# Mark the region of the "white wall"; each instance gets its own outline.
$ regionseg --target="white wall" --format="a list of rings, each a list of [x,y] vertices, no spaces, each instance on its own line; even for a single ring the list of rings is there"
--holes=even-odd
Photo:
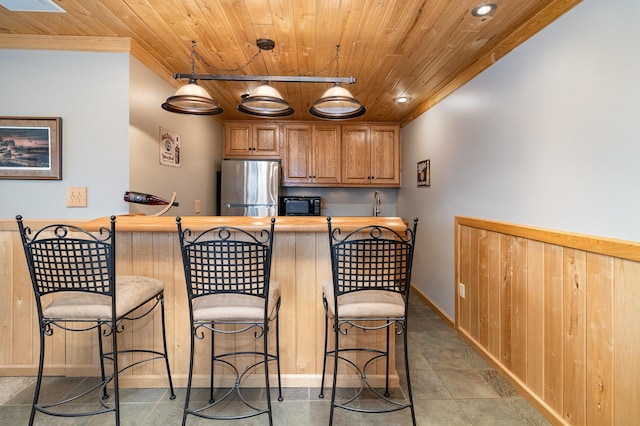
[[[0,49],[0,116],[62,117],[62,181],[26,180],[0,180],[0,218],[10,219],[21,213],[25,218],[68,218],[91,219],[102,216],[135,212],[155,213],[162,207],[150,207],[127,203],[122,199],[126,190],[152,193],[168,199],[176,190],[180,207],[172,209],[169,214],[194,215],[194,199],[201,199],[202,215],[215,214],[215,172],[221,157],[222,127],[211,118],[173,114],[162,110],[160,104],[177,89],[126,53],[105,53]],[[159,166],[159,129],[160,125],[182,136],[182,168]],[[66,190],[67,186],[87,186],[88,208],[66,208]]]
[[[464,215],[552,229],[636,241],[640,241],[640,198],[637,187],[640,182],[640,122],[638,115],[640,56],[638,52],[640,4],[637,0],[586,0],[423,115],[402,129],[403,151],[403,188],[399,191],[397,203],[399,216],[420,218],[413,282],[450,317],[454,318],[454,215]],[[431,162],[431,188],[418,188],[414,185],[416,161],[429,158]]]
[[[129,130],[128,126],[129,116],[129,55],[121,53],[99,53],[0,49],[0,116],[47,117],[62,117],[62,181],[26,180],[0,180],[0,218],[12,218],[21,213],[25,218],[92,218],[127,211],[127,203],[122,201],[122,195],[129,182]],[[86,186],[88,190],[88,208],[66,208],[66,190],[67,186]]]
[[[130,122],[130,184],[126,190],[149,193],[169,200],[175,191],[180,206],[171,208],[167,215],[195,215],[194,203],[197,198],[201,203],[201,215],[214,215],[216,206],[216,170],[220,170],[220,163],[222,155],[222,126],[209,116],[196,116],[171,113],[162,109],[161,104],[176,92],[176,88],[155,74],[133,57],[131,63]],[[159,154],[160,150],[159,135],[160,126],[181,137],[180,168],[160,165]],[[162,210],[163,206],[148,206],[131,203],[129,209],[131,213],[140,212],[151,214]]]

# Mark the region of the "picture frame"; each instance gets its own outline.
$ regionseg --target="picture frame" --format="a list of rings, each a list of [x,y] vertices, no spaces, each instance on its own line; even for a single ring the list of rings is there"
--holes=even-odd
[[[0,179],[21,179],[62,180],[62,138],[61,133],[62,121],[61,117],[0,117]]]
[[[430,187],[430,159],[426,159],[417,163],[417,187]]]

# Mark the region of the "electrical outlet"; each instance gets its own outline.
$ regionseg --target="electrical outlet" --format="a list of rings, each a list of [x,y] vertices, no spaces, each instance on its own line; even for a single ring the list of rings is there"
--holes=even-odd
[[[459,297],[463,299],[467,298],[466,297],[465,292],[465,285],[463,283],[459,283]]]
[[[67,203],[67,207],[87,207],[87,187],[67,187],[67,197],[66,199]]]
[[[195,214],[200,214],[201,212],[201,200],[197,199],[195,200],[195,204],[194,211],[195,209]]]

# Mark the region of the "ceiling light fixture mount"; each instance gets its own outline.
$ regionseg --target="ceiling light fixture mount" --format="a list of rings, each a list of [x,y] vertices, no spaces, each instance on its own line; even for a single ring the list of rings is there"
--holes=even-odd
[[[192,40],[191,63],[191,73],[174,73],[174,79],[188,79],[188,84],[179,89],[174,96],[169,97],[161,107],[165,110],[178,113],[201,115],[213,115],[223,113],[222,108],[206,91],[197,84],[197,80],[238,81],[249,81],[260,82],[261,85],[252,90],[248,95],[244,95],[237,109],[242,112],[254,116],[267,118],[288,116],[294,113],[293,109],[277,90],[267,83],[272,82],[331,83],[335,84],[310,108],[310,113],[316,117],[333,120],[342,120],[362,116],[366,111],[360,102],[352,96],[348,90],[341,87],[340,83],[355,84],[358,79],[351,77],[333,77],[309,76],[266,76],[215,74],[195,74],[195,62],[196,58],[205,65],[218,71],[229,72],[242,70],[256,60],[263,50],[270,51],[275,48],[275,41],[268,39],[258,39],[255,44],[259,49],[257,53],[243,65],[234,69],[226,70],[217,69],[209,64],[195,49],[196,42]],[[336,60],[336,67],[339,72],[339,46],[336,46],[336,54],[329,65]]]
[[[473,8],[471,13],[473,16],[480,17],[484,17],[489,15],[493,13],[498,8],[497,4],[493,3],[483,3]]]
[[[403,104],[409,102],[412,98],[409,96],[399,96],[394,100],[398,103]]]

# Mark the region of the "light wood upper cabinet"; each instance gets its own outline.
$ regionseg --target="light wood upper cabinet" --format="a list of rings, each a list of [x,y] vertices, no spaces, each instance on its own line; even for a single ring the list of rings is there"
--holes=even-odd
[[[283,186],[336,186],[340,184],[340,157],[341,153],[340,144],[340,127],[336,125],[285,124],[282,131],[283,153],[284,158],[283,165]]]
[[[350,125],[342,127],[342,184],[346,186],[365,186],[400,187],[400,158],[399,125]]]
[[[240,122],[227,121],[225,125],[224,158],[242,158],[255,157],[280,159],[279,127],[278,123]]]
[[[363,123],[351,124],[338,124],[318,122],[288,121],[226,121],[225,125],[224,158],[282,159],[282,185],[289,187],[305,186],[328,187],[400,187],[400,154],[399,125],[394,123],[386,124]]]

